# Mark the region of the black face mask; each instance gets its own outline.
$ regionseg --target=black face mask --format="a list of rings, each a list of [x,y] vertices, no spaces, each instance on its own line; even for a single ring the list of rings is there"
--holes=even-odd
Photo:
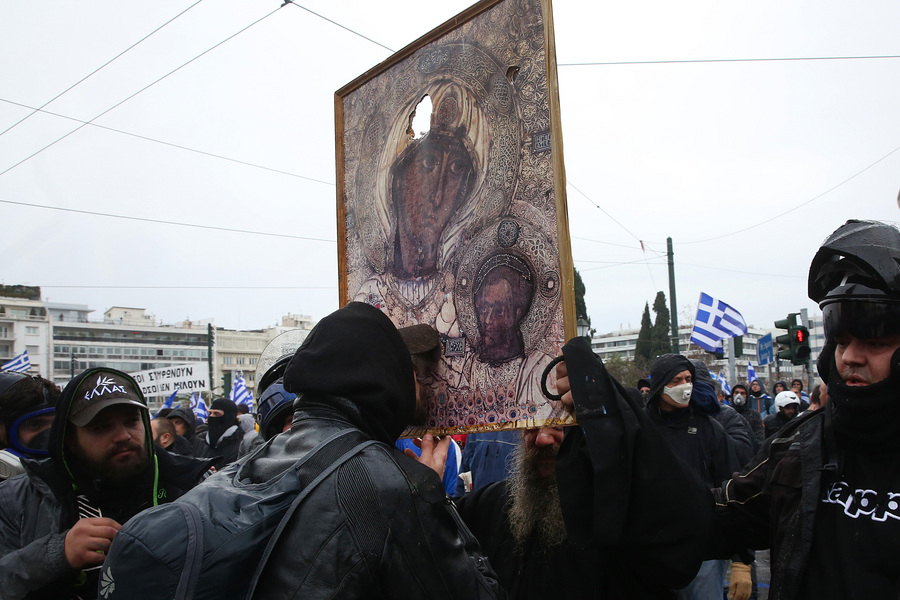
[[[229,422],[227,416],[210,416],[207,421],[210,445],[215,446],[221,437],[231,426],[236,424],[233,420]]]

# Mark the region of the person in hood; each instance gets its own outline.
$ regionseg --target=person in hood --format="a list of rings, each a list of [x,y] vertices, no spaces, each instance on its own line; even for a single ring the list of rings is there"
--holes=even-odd
[[[776,381],[773,387],[773,394],[777,395],[779,393],[787,390],[787,384],[785,380]]]
[[[28,457],[33,458],[45,458],[48,454],[48,440],[56,404],[60,391],[56,385],[44,378],[11,371],[0,372],[0,481],[25,472],[20,459]]]
[[[285,390],[296,395],[291,431],[274,437],[247,459],[243,468],[248,483],[262,483],[284,472],[328,437],[345,432],[378,442],[365,448],[320,482],[291,516],[262,571],[254,597],[258,599],[302,597],[381,598],[495,598],[503,594],[476,541],[446,497],[440,477],[431,468],[393,447],[400,434],[415,418],[417,402],[413,362],[400,334],[389,318],[370,304],[353,302],[320,320],[293,356],[282,377]],[[428,434],[423,439],[423,454],[435,457],[439,468],[445,459],[449,437],[439,444],[443,452],[431,453],[435,440]]]
[[[642,378],[638,380],[636,387],[640,393],[645,403],[649,400],[651,386],[650,379]]]
[[[208,445],[195,434],[196,417],[190,408],[180,406],[169,411],[165,417],[171,421],[175,428],[177,436],[169,450],[174,453],[197,458],[207,458],[211,456]]]
[[[171,501],[199,482],[214,464],[154,450],[147,404],[137,384],[129,375],[109,368],[88,369],[70,381],[59,398],[48,442],[49,458],[40,461],[24,459],[25,474],[0,483],[0,596],[7,598],[96,598],[98,570],[119,527],[138,512],[158,504]]]
[[[809,411],[783,425],[776,436],[769,438],[756,458],[720,489],[714,490],[715,508],[710,514],[715,528],[709,539],[715,552],[727,551],[732,544],[771,549],[770,599],[816,598],[820,600],[864,598],[896,598],[900,580],[900,514],[896,500],[900,491],[900,230],[887,223],[851,220],[840,227],[825,240],[813,258],[808,277],[808,293],[821,309],[826,341],[818,357],[818,373],[827,384],[828,402],[821,410]]]
[[[762,417],[759,412],[750,408],[749,401],[750,396],[746,386],[743,384],[735,384],[732,389],[732,405],[737,412],[746,420],[750,427],[752,433],[754,446],[754,456],[765,440],[765,434]]]
[[[219,456],[223,458],[225,464],[229,464],[238,458],[240,446],[245,432],[240,426],[238,418],[238,408],[234,401],[224,398],[218,398],[213,400],[209,408],[209,416],[207,420],[208,430],[199,438],[208,446],[207,455],[212,456]]]
[[[766,390],[760,380],[756,379],[748,385],[750,394],[747,398],[748,406],[759,414],[764,417],[774,413],[773,400],[766,392]]]
[[[702,402],[694,398],[693,391],[696,368],[690,360],[681,355],[665,354],[657,358],[651,368],[651,389],[646,411],[651,420],[669,443],[674,452],[709,489],[718,486],[740,468],[732,441],[721,424],[711,415],[713,403],[718,407],[713,390],[709,389],[709,394],[701,394]],[[684,591],[689,598],[721,598],[725,575],[725,568],[721,560],[706,560],[702,565],[696,577]],[[749,577],[750,571],[748,566],[745,573]]]
[[[800,379],[793,379],[791,383],[791,391],[793,391],[801,401],[800,411],[803,412],[809,408],[810,398],[808,394],[803,389],[803,381]]]

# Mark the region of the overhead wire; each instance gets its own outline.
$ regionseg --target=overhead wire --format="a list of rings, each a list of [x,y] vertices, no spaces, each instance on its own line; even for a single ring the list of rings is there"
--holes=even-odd
[[[892,155],[900,150],[900,145],[877,160],[844,180],[812,198],[783,212],[757,223],[738,230],[708,238],[683,242],[679,244],[692,244],[703,243],[717,240],[739,234],[764,225],[793,212],[813,202],[822,198],[833,191],[849,182],[888,158]]]
[[[27,207],[44,209],[111,218],[176,226],[244,234],[321,242],[336,243],[335,239],[320,238],[272,232],[267,232],[207,225],[172,221],[107,213],[77,209],[0,199],[0,203]]]
[[[588,195],[581,190],[570,181],[567,181],[567,185],[571,186],[574,189],[621,228],[637,240],[640,244],[642,252],[645,252],[645,246],[643,241],[598,204],[591,199]],[[645,258],[647,269],[653,288],[657,289],[654,277],[647,258]]]
[[[43,109],[34,109],[41,113],[85,124],[95,128],[117,133],[199,154],[210,157],[290,176],[335,187],[335,182],[326,181],[278,169],[209,152],[193,148],[122,130],[79,119]],[[33,108],[24,104],[6,99],[0,97],[0,102],[27,108]]]
[[[381,47],[392,53],[396,51],[381,43],[358,32],[337,22],[311,10],[308,8],[297,3],[292,0],[285,0],[285,4],[291,4],[313,15],[353,34]]]
[[[0,137],[41,110],[82,83],[152,36],[185,14],[204,0],[198,0],[176,15],[106,62],[43,104],[8,127],[0,133]]]
[[[288,3],[286,3],[253,22],[206,50],[159,78],[110,107],[86,122],[80,125],[73,130],[2,171],[0,174],[2,176],[80,130],[97,119],[108,113],[150,88],[222,45],[264,20],[283,8]]]

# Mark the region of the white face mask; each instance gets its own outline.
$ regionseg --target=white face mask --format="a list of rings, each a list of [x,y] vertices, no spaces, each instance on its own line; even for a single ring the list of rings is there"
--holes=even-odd
[[[740,394],[736,394],[733,398],[733,403],[738,406],[743,406],[745,401],[745,400],[744,396]]]
[[[692,384],[689,382],[672,387],[665,386],[663,389],[663,393],[669,397],[672,401],[681,406],[687,406],[690,400],[692,389]]]

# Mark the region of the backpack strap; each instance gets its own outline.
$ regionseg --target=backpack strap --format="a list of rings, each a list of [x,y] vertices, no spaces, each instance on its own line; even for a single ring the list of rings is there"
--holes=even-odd
[[[321,443],[293,467],[302,485],[302,489],[285,513],[269,540],[250,583],[246,598],[251,599],[266,564],[277,542],[287,525],[292,515],[307,496],[321,482],[347,461],[368,446],[381,443],[375,440],[368,439],[362,432],[356,429],[349,429],[332,436]]]
[[[204,546],[204,532],[199,509],[192,504],[176,502],[171,505],[177,507],[185,520],[188,534],[187,546],[185,552],[185,563],[176,590],[174,600],[181,600],[193,598],[194,592],[201,570]]]

